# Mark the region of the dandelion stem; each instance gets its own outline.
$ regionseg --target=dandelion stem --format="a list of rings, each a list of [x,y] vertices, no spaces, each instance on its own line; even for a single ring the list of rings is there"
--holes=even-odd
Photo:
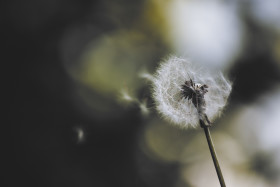
[[[213,143],[211,137],[210,133],[209,126],[206,126],[202,120],[200,120],[200,124],[201,126],[204,130],[205,134],[208,144],[209,148],[213,161],[215,167],[219,180],[221,187],[226,187],[225,183],[220,166],[218,160]]]

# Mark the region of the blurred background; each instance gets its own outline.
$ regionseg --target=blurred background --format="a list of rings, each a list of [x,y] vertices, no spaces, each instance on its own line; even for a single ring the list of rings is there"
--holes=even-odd
[[[233,88],[228,105],[222,117],[216,120],[211,132],[227,186],[253,187],[280,187],[280,9],[280,0],[268,0],[137,0],[86,0],[82,1],[72,0],[11,0],[1,2],[1,42],[4,47],[3,61],[8,93],[8,121],[9,133],[4,142],[8,148],[6,187],[24,185],[45,187],[132,187],[215,187],[219,184],[202,129],[180,129],[162,120],[155,111],[155,107],[151,95],[151,76],[162,59],[171,54],[187,57],[196,63],[203,63],[209,67],[221,70],[233,83]]]

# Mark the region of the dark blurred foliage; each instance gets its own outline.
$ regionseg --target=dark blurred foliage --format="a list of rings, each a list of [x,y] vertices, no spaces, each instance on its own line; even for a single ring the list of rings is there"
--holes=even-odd
[[[131,28],[141,12],[145,1],[117,0],[113,1],[107,0],[100,1],[54,0],[45,1],[41,0],[10,0],[1,3],[1,42],[4,47],[4,53],[2,58],[4,77],[7,87],[4,92],[8,91],[7,98],[3,98],[8,104],[7,112],[8,126],[10,130],[5,139],[4,143],[8,145],[7,173],[7,186],[17,186],[21,185],[54,187],[59,186],[78,187],[95,186],[101,187],[152,186],[173,186],[178,177],[178,169],[179,165],[175,162],[163,162],[148,157],[140,150],[138,142],[139,134],[143,131],[145,119],[140,116],[138,108],[122,109],[126,114],[111,119],[108,115],[106,120],[101,120],[93,112],[92,116],[86,115],[76,106],[76,94],[74,90],[82,86],[77,84],[69,75],[64,68],[58,49],[59,43],[65,31],[73,26],[88,27],[94,27],[96,32],[93,38],[120,28]],[[245,103],[253,101],[258,95],[272,88],[275,83],[279,84],[280,78],[279,70],[271,53],[271,45],[270,41],[274,39],[268,32],[252,20],[247,19],[246,26],[249,32],[245,48],[230,73],[230,77],[234,80],[234,87],[231,99],[234,103]],[[86,133],[86,142],[79,144],[74,129],[79,125]],[[255,159],[267,162],[260,157]],[[263,166],[255,165],[254,167],[258,168]]]
[[[10,149],[8,163],[8,183],[4,186],[16,186],[20,185],[37,186],[105,186],[151,186],[138,177],[133,155],[136,147],[135,138],[141,121],[137,110],[128,111],[127,116],[114,120],[101,121],[89,118],[76,109],[74,104],[73,90],[76,86],[74,81],[70,78],[63,67],[58,50],[58,45],[64,31],[73,25],[88,26],[94,26],[99,33],[106,33],[118,27],[129,27],[138,15],[142,5],[142,1],[90,1],[62,0],[40,1],[31,0],[25,1],[8,1],[2,4],[2,25],[1,34],[3,39],[1,40],[5,50],[3,63],[8,66],[8,72],[4,73],[8,88],[8,125],[11,129],[6,141]],[[152,162],[153,168],[152,175],[158,175],[152,186],[169,186],[173,179],[166,179],[166,173],[175,166],[150,161],[141,160],[145,164]],[[87,143],[78,145],[73,129],[77,124],[86,129],[88,136]],[[113,9],[112,3],[116,5],[119,9]],[[117,20],[112,20],[112,15]]]
[[[248,11],[245,7],[243,11],[244,20],[247,31],[247,40],[241,55],[232,69],[230,73],[232,79],[234,83],[232,97],[239,101],[243,103],[249,103],[253,101],[261,94],[271,91],[275,85],[279,84],[280,77],[279,66],[277,66],[279,60],[275,58],[273,46],[273,42],[277,39],[277,34],[272,32],[268,29],[264,28],[255,20],[249,17]]]

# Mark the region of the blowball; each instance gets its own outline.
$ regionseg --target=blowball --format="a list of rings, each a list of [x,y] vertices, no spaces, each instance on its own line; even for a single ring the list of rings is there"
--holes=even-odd
[[[225,78],[222,73],[218,72],[213,73],[202,67],[199,67],[185,59],[172,56],[161,63],[154,76],[153,81],[153,97],[158,111],[162,116],[162,117],[176,125],[178,125],[184,128],[189,127],[196,127],[199,123],[199,114],[196,108],[191,101],[183,97],[182,92],[182,85],[191,79],[196,83],[201,85],[206,84],[208,87],[208,92],[204,95],[206,104],[205,113],[208,117],[210,121],[214,121],[215,118],[221,115],[222,111],[226,104],[227,100],[232,88],[231,83],[227,80]]]

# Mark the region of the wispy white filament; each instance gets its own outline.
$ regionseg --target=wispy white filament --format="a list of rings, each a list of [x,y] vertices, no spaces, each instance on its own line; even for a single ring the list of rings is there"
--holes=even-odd
[[[200,67],[196,66],[187,60],[182,58],[171,56],[166,60],[161,63],[154,77],[153,82],[153,96],[156,104],[156,108],[163,117],[168,120],[175,124],[179,125],[182,127],[197,126],[199,120],[198,113],[192,102],[187,100],[182,97],[181,90],[181,86],[186,80],[190,80],[190,78],[196,83],[205,84],[209,86],[208,91],[205,95],[206,107],[206,113],[211,122],[212,121],[221,114],[222,111],[227,102],[227,99],[231,91],[231,83],[225,79],[222,73],[214,73],[212,74],[205,69]]]
[[[144,117],[148,116],[150,111],[149,110],[147,105],[147,101],[146,99],[140,100],[134,96],[125,89],[122,89],[120,93],[120,97],[119,98],[120,102],[128,104],[136,104],[139,108],[143,117]],[[153,75],[148,75],[151,76]]]

